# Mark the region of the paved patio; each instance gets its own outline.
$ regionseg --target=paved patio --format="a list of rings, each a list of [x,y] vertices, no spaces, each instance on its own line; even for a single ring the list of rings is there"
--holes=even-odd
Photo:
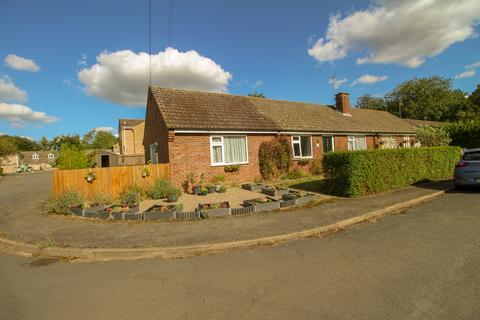
[[[175,204],[183,204],[183,211],[192,211],[197,208],[199,203],[215,203],[219,202],[228,201],[231,207],[241,207],[244,200],[248,200],[258,198],[265,197],[265,195],[259,192],[254,192],[237,187],[228,187],[226,193],[212,193],[205,196],[196,195],[188,194],[183,194]],[[173,203],[169,203],[162,200],[143,200],[140,205],[140,210],[146,210],[154,205],[161,204],[165,204],[170,205]]]

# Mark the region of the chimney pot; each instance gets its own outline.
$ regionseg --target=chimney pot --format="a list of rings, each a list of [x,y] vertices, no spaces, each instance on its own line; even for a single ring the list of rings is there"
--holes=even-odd
[[[345,115],[350,115],[350,109],[349,94],[345,92],[340,92],[335,95],[336,104],[335,105],[337,111]]]

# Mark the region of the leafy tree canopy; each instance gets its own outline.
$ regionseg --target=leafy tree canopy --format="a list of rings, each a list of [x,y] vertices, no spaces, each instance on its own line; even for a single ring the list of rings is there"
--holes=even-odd
[[[78,149],[82,149],[82,144],[79,135],[60,135],[55,137],[54,137],[50,143],[50,147],[55,150],[60,150],[62,146],[66,146],[71,147]]]
[[[365,94],[357,98],[356,107],[358,108],[367,109],[382,110],[386,110],[386,104],[385,100],[381,97],[379,97],[373,96],[369,94]]]
[[[7,136],[0,136],[0,158],[2,158],[8,155],[16,153],[17,149],[14,143],[9,139],[5,138]]]
[[[60,152],[56,162],[56,166],[61,169],[78,169],[91,167],[92,163],[92,154],[88,154],[83,150],[78,147],[68,144],[64,144],[60,146]]]
[[[96,149],[108,149],[112,148],[113,145],[117,143],[117,139],[113,134],[109,132],[100,131],[95,134],[95,136],[93,142],[93,148]]]
[[[266,98],[264,94],[261,92],[254,91],[250,93],[249,92],[248,96],[253,97]]]
[[[9,141],[11,143],[15,146],[17,151],[36,151],[40,149],[38,143],[30,139],[25,137],[16,136],[2,135],[4,136],[0,136],[0,139]]]

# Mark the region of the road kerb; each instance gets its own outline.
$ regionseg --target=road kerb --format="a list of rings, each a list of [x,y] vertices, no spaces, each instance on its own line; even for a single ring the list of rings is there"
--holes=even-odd
[[[5,238],[0,236],[0,250],[10,254],[14,254],[24,256],[38,256],[45,257],[70,258],[80,261],[99,261],[122,260],[131,260],[149,258],[163,258],[167,259],[184,258],[201,255],[207,255],[234,249],[255,247],[278,244],[283,242],[320,236],[335,232],[356,224],[371,220],[380,218],[388,214],[396,213],[415,206],[422,203],[444,194],[447,190],[442,190],[423,196],[353,217],[335,223],[306,230],[285,234],[252,239],[220,243],[196,245],[143,248],[83,248],[61,247],[48,247],[42,248],[41,246]]]

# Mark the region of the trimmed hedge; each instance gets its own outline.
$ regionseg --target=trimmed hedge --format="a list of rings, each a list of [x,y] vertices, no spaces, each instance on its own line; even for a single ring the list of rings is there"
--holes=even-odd
[[[446,126],[446,130],[451,138],[451,145],[460,146],[464,148],[480,148],[480,120],[469,120],[450,124]]]
[[[341,196],[354,197],[391,190],[410,185],[423,180],[451,178],[455,165],[460,156],[460,148],[448,146],[435,147],[404,149],[394,149],[334,152],[325,154],[323,158],[323,168],[328,192]]]

